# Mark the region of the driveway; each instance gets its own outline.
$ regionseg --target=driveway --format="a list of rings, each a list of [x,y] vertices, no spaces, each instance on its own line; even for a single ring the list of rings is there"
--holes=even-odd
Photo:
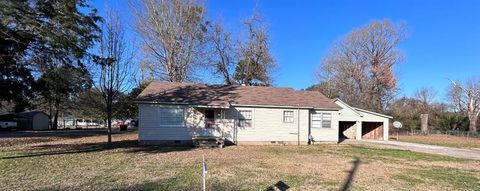
[[[364,144],[384,147],[385,148],[390,148],[406,150],[431,154],[435,154],[454,157],[467,159],[480,160],[480,151],[478,150],[466,149],[447,147],[431,145],[404,142],[394,141],[387,141],[367,140],[355,141],[348,141],[349,143],[358,144]]]

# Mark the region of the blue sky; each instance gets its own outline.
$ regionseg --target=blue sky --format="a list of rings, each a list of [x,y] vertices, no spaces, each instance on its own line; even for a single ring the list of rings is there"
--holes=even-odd
[[[269,25],[272,48],[272,52],[275,57],[279,67],[274,77],[276,86],[291,87],[298,89],[305,88],[317,82],[314,73],[318,68],[321,60],[331,45],[354,29],[378,19],[390,19],[395,22],[404,22],[408,25],[409,36],[399,47],[405,56],[405,62],[398,66],[396,70],[402,95],[411,96],[416,89],[423,86],[432,87],[438,91],[438,100],[443,100],[450,79],[457,80],[463,80],[470,77],[480,77],[480,1],[470,0],[421,0],[364,0],[360,1],[350,0],[250,0],[210,0],[206,2],[209,17],[214,19],[221,18],[226,26],[233,30],[238,29],[243,19],[250,15],[255,7],[259,8]],[[111,8],[121,10],[124,22],[131,23],[133,19],[129,9],[127,0],[107,2]],[[99,0],[95,0],[91,4],[99,10],[101,15],[106,2]]]

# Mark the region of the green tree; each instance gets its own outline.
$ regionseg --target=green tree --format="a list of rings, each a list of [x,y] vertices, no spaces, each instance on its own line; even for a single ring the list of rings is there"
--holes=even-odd
[[[58,124],[57,124],[59,112],[64,111],[71,107],[80,93],[90,88],[91,84],[91,78],[88,71],[83,67],[76,68],[64,65],[57,68],[52,68],[48,70],[42,74],[34,87],[36,90],[38,95],[44,104],[48,105],[48,109],[50,114],[50,119],[52,123],[52,129],[57,129]]]
[[[245,41],[239,43],[239,61],[235,69],[234,79],[240,84],[243,84],[248,86],[255,85],[259,85],[268,86],[272,84],[271,72],[277,67],[273,57],[270,52],[270,45],[267,28],[260,16],[258,12],[255,12],[252,17],[246,19],[244,23],[247,29],[247,37]]]
[[[12,101],[17,103],[17,106],[25,106],[27,101],[32,95],[31,88],[34,82],[33,76],[49,70],[54,65],[60,64],[65,65],[76,64],[87,55],[88,48],[92,46],[95,40],[98,36],[99,28],[95,23],[101,19],[96,14],[96,10],[90,7],[85,0],[19,0],[11,1],[5,0],[0,2],[0,76],[0,87],[2,90],[0,94],[0,101]]]
[[[118,109],[116,114],[115,115],[116,118],[123,119],[138,117],[138,106],[135,102],[136,97],[147,87],[150,82],[151,81],[145,81],[138,85],[138,87],[133,88],[128,94],[124,94],[124,95],[120,97],[118,104]]]

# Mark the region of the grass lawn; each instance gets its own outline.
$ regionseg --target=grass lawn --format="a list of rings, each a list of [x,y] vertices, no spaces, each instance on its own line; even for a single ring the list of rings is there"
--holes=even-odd
[[[427,136],[419,135],[412,135],[414,136],[406,135],[403,135],[399,136],[399,141],[416,143],[427,144],[442,146],[450,147],[461,148],[480,149],[480,138],[475,138],[469,137],[471,138],[446,135],[425,135]],[[396,138],[396,136],[391,136],[394,141]]]
[[[279,190],[286,188],[293,190],[340,190],[346,188],[353,190],[480,190],[480,161],[476,161],[390,149],[383,149],[357,145],[324,144],[308,146],[233,146],[222,149],[209,149],[173,148],[155,146],[143,147],[136,144],[137,135],[132,133],[114,135],[115,145],[107,148],[104,143],[106,136],[102,135],[83,137],[56,138],[31,141],[26,138],[0,138],[0,190],[201,190],[201,167],[202,155],[205,155],[209,168],[207,180],[207,190]]]

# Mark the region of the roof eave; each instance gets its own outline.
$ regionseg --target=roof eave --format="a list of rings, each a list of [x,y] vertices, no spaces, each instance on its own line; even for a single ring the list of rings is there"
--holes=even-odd
[[[388,119],[393,119],[393,117],[391,116],[386,115],[370,111],[358,108],[353,108],[359,111],[369,113],[373,115],[376,115],[381,117],[390,118]]]

